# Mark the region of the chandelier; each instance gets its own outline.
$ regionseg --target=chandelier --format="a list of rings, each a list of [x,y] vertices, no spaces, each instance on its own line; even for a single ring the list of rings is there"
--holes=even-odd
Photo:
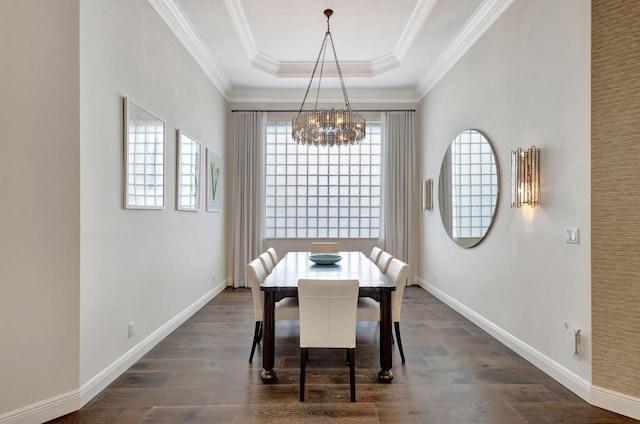
[[[327,30],[303,100],[297,115],[292,120],[292,135],[295,141],[301,144],[327,146],[351,144],[362,141],[365,135],[365,119],[357,113],[352,112],[330,30],[329,20],[334,11],[330,9],[325,9],[324,14],[327,18]],[[327,40],[330,40],[339,79],[345,103],[345,109],[335,110],[336,109],[326,110],[317,108],[327,45]],[[319,64],[320,68],[316,98],[313,110],[309,111],[302,111]]]

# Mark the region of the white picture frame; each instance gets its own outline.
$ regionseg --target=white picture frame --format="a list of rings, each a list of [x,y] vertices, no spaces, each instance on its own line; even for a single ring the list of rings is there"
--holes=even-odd
[[[200,201],[201,161],[201,143],[178,128],[177,132],[176,155],[176,209],[180,211],[187,211],[196,212],[200,210]]]
[[[223,174],[222,175],[223,167],[222,157],[211,151],[211,149],[207,148],[206,155],[206,179],[207,183],[206,188],[207,193],[206,200],[207,204],[206,206],[208,212],[221,212],[222,208],[222,192],[223,192],[221,183]]]
[[[124,163],[124,170],[123,205],[125,209],[164,209],[165,203],[165,171],[166,153],[165,144],[166,134],[165,129],[166,125],[164,120],[149,112],[124,97],[124,145],[123,149]]]

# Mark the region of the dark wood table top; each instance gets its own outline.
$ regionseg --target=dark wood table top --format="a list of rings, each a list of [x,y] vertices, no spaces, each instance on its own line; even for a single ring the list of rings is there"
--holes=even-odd
[[[334,265],[319,265],[312,262],[309,258],[310,252],[288,252],[261,284],[261,291],[286,291],[297,292],[298,279],[358,279],[362,291],[366,289],[393,291],[397,287],[372,261],[361,252],[357,251],[349,251],[347,252],[338,252],[343,258]]]

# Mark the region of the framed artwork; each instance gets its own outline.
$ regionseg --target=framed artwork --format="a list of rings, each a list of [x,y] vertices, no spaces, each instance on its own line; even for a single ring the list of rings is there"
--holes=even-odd
[[[222,209],[222,188],[220,184],[222,177],[222,157],[214,153],[207,147],[206,161],[207,163],[206,167],[207,189],[207,211],[214,212],[220,212]]]
[[[177,130],[177,138],[176,191],[176,209],[182,211],[198,211],[200,208],[200,192],[201,170],[201,143],[191,137],[181,130]]]
[[[429,179],[423,179],[422,182],[421,195],[422,193],[422,211],[428,210],[432,210],[433,206],[433,181],[430,177]]]
[[[164,204],[165,150],[165,121],[136,105],[124,97],[124,209],[164,209]]]

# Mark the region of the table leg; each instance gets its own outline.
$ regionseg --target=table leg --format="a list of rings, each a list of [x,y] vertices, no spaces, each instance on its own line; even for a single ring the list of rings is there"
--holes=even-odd
[[[264,307],[263,330],[263,344],[262,348],[263,352],[263,370],[261,374],[262,381],[267,383],[272,382],[276,379],[276,374],[274,370],[275,354],[275,293],[272,291],[264,291]]]
[[[393,378],[393,373],[391,372],[392,362],[392,330],[391,299],[392,296],[391,291],[381,291],[380,308],[380,363],[381,369],[378,374],[379,381],[389,383]]]

